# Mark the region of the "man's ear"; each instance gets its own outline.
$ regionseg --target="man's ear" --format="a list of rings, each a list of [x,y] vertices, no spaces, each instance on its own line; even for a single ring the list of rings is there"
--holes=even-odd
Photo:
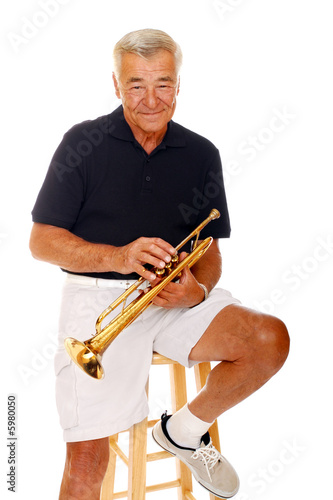
[[[115,74],[113,71],[112,76],[113,80],[115,89],[115,93],[118,99],[119,98],[120,100],[121,96],[120,94],[119,85]]]

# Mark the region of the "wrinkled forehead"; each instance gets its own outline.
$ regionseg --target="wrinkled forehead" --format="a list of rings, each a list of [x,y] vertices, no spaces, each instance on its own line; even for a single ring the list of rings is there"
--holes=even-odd
[[[142,57],[136,54],[131,53],[127,53],[122,56],[120,72],[120,78],[123,83],[130,83],[144,81],[152,82],[154,81],[177,82],[176,64],[174,55],[168,51],[164,50],[160,50],[155,54],[147,58]]]

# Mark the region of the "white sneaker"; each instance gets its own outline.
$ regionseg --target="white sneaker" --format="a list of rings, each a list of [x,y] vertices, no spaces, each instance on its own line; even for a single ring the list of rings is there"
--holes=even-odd
[[[172,439],[168,433],[166,426],[167,421],[171,416],[164,413],[159,421],[154,427],[152,433],[154,440],[164,449],[176,457],[189,467],[195,479],[205,488],[216,496],[222,498],[230,498],[236,494],[239,488],[239,479],[237,474],[232,466],[216,449],[213,445],[208,432],[202,437],[200,447],[196,449],[186,448],[177,445]]]

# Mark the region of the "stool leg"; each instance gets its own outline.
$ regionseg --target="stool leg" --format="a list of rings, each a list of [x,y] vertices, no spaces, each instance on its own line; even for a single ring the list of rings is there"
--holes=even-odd
[[[178,364],[169,364],[172,405],[172,409],[173,413],[183,407],[187,402],[186,380],[185,369],[184,367]],[[177,477],[180,478],[181,486],[178,490],[178,500],[187,500],[186,492],[192,492],[192,476],[190,470],[180,461],[176,458]]]
[[[210,362],[203,362],[194,366],[196,386],[198,392],[203,388],[206,382],[208,376],[211,370],[211,366]],[[218,427],[217,419],[212,425],[209,430],[210,435],[213,443],[215,447],[218,451],[221,451]],[[220,500],[214,494],[210,494],[210,500]]]
[[[141,422],[133,425],[129,432],[129,436],[130,440],[129,445],[129,456],[128,479],[128,500],[145,500],[146,494],[146,464],[147,442],[147,438],[148,418],[146,418]]]
[[[109,455],[109,460],[107,470],[103,480],[102,489],[101,493],[100,500],[113,500],[114,496],[114,483],[115,479],[116,465],[117,455],[110,446]],[[109,437],[110,441],[118,441],[118,434]]]

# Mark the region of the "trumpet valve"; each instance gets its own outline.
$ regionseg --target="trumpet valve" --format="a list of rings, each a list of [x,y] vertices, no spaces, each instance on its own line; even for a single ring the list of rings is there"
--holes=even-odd
[[[165,274],[165,268],[156,268],[154,271],[156,276],[160,278],[162,278]]]
[[[174,254],[176,255],[173,255],[171,259],[171,263],[172,267],[176,267],[176,266],[178,263],[179,259],[178,254]]]
[[[172,263],[170,260],[170,262],[166,264],[164,270],[165,268],[165,272],[167,276],[168,275],[172,272],[173,265],[172,267]]]

